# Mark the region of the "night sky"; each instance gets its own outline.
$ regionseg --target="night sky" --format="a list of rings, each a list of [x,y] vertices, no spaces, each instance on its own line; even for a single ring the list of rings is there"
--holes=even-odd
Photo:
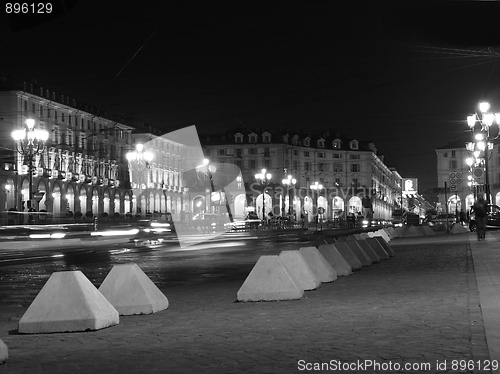
[[[493,110],[500,110],[500,67],[497,63],[500,46],[498,23],[500,4],[495,2],[349,1],[142,1],[138,2],[57,0],[52,2],[59,16],[20,16],[8,18],[3,9],[0,18],[0,71],[20,79],[31,80],[111,113],[133,116],[168,132],[195,124],[200,133],[244,126],[248,128],[281,128],[302,130],[331,129],[354,138],[373,141],[389,165],[397,167],[402,177],[419,177],[420,190],[437,187],[435,148],[467,133],[466,116],[474,111],[479,100],[490,100]]]

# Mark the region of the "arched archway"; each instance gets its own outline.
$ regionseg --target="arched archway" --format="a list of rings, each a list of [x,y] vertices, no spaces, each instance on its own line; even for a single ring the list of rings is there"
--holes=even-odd
[[[475,199],[473,194],[470,194],[465,197],[466,207],[466,213],[470,211],[470,209],[474,204]],[[498,197],[498,194],[497,195]],[[497,204],[498,206],[498,203]]]
[[[272,200],[271,196],[266,193],[265,196],[265,200],[263,200],[263,195],[261,194],[257,197],[256,202],[256,212],[260,219],[267,219],[268,217],[268,213],[272,211]],[[263,206],[265,211],[265,215],[263,218]]]
[[[98,215],[99,211],[99,192],[97,187],[94,187],[92,193],[92,206],[91,210],[94,216]]]
[[[358,212],[362,212],[362,202],[360,198],[356,196],[353,196],[349,201],[349,213],[353,213],[357,214]]]
[[[459,196],[455,195],[448,197],[448,210],[449,214],[455,214],[456,212],[460,212],[461,208],[461,201]]]
[[[313,219],[313,205],[312,200],[310,197],[306,196],[304,199],[304,209],[305,220],[308,221],[312,221]]]
[[[238,194],[234,199],[234,208],[233,217],[239,219],[245,218],[246,214],[246,195],[244,194]]]
[[[342,216],[345,210],[345,205],[344,201],[341,197],[335,196],[332,200],[332,217],[334,218],[338,218]]]
[[[68,185],[66,191],[66,196],[67,206],[67,210],[73,212],[74,214],[75,210],[75,194],[73,185],[69,184]]]
[[[61,202],[62,197],[61,194],[61,187],[59,183],[55,182],[53,186],[52,193],[52,210],[54,217],[60,217],[61,215],[61,207],[62,209]]]

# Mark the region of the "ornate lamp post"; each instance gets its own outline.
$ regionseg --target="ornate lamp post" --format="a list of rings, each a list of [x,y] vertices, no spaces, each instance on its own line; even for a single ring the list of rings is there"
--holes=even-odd
[[[312,190],[316,192],[316,198],[312,200],[315,202],[314,207],[316,207],[316,228],[319,220],[319,214],[321,214],[318,206],[318,202],[320,194],[320,192],[323,188],[323,185],[319,183],[316,180],[310,187]]]
[[[500,113],[495,113],[489,112],[490,108],[490,104],[486,102],[479,103],[479,113],[477,112],[467,117],[467,122],[470,129],[474,136],[475,144],[475,149],[474,154],[477,166],[478,166],[484,163],[485,179],[485,186],[486,200],[489,205],[491,201],[489,178],[489,151],[493,149],[493,144],[488,142],[499,137],[498,133],[495,137],[491,138],[490,129],[495,122],[500,131]],[[468,149],[473,146],[467,145]]]
[[[35,197],[33,193],[33,173],[34,169],[33,164],[35,156],[42,154],[47,140],[48,140],[48,132],[44,130],[35,129],[35,120],[31,118],[26,118],[25,123],[26,127],[22,129],[13,131],[11,134],[16,143],[16,147],[19,154],[23,155],[28,164],[29,185],[29,189],[27,205],[29,213],[35,211],[33,201],[34,196],[38,201],[38,198],[42,192],[36,194]],[[34,219],[32,213],[28,214],[28,223],[33,225]]]
[[[286,187],[288,195],[289,201],[289,207],[288,212],[289,216],[291,216],[293,211],[291,191],[290,187],[294,188],[292,187],[296,184],[297,180],[291,176],[293,175],[288,175],[287,178],[282,179],[282,184]],[[285,206],[285,198],[283,195],[283,203],[282,216],[284,216]]]
[[[265,208],[265,190],[266,188],[269,184],[272,177],[271,173],[267,173],[267,169],[263,169],[262,168],[261,173],[257,173],[255,176],[256,180],[263,186],[263,205],[262,210],[263,220],[266,221]]]
[[[138,200],[137,205],[139,205],[140,199],[142,192],[142,176],[143,172],[150,168],[150,164],[154,156],[151,152],[144,150],[144,144],[138,143],[135,147],[135,151],[129,152],[125,155],[129,164],[129,168],[133,171],[136,171],[138,175],[138,181],[139,189]],[[140,209],[143,207],[137,207]],[[141,214],[141,211],[137,212]]]
[[[206,209],[207,213],[209,212],[211,204],[211,193],[214,192],[213,175],[216,171],[216,167],[215,166],[210,164],[210,160],[208,159],[204,159],[203,161],[203,165],[196,167],[197,175],[198,179],[204,181],[209,180],[210,184],[210,190],[208,194],[208,198],[205,200],[209,203],[206,204]],[[206,168],[206,171],[203,169]]]

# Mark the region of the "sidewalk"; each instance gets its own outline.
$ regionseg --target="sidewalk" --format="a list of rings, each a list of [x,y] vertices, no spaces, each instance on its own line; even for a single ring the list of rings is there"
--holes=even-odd
[[[212,264],[206,256],[198,260],[196,269],[186,269],[184,257],[174,261],[159,261],[156,257],[139,265],[168,297],[170,305],[166,311],[144,316],[121,316],[119,325],[93,332],[28,335],[16,335],[17,321],[27,308],[13,307],[0,309],[0,338],[8,345],[10,358],[0,369],[2,373],[170,373],[280,373],[321,372],[317,370],[305,370],[306,365],[354,362],[432,364],[432,370],[392,370],[370,368],[363,370],[328,370],[328,372],[402,373],[449,372],[486,373],[476,366],[490,359],[499,359],[500,313],[500,249],[496,250],[500,233],[488,232],[488,240],[477,243],[473,234],[464,234],[395,239],[390,244],[396,251],[396,256],[329,283],[323,283],[319,289],[306,292],[301,300],[281,302],[235,303],[237,293],[253,264],[220,257]],[[473,370],[451,370],[452,360],[476,363]],[[94,284],[99,285],[105,275],[100,268],[85,273]],[[256,249],[258,253],[276,254],[283,249],[298,249],[279,244],[272,248]],[[197,267],[214,270],[203,277],[197,273]],[[35,297],[26,290],[18,289],[27,299]],[[447,363],[446,371],[436,369],[437,363]]]

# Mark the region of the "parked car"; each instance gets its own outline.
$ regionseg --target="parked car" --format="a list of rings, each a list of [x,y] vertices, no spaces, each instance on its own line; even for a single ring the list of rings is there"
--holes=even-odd
[[[500,207],[496,205],[491,204],[487,204],[487,227],[490,228],[496,228],[500,227]],[[476,227],[476,221],[474,212],[472,211],[470,215],[469,222],[469,227],[470,231],[475,231]]]
[[[430,226],[438,225],[443,224],[448,224],[450,225],[456,222],[456,218],[455,214],[449,213],[450,214],[446,214],[440,213],[442,214],[432,215],[426,216],[423,222],[424,224],[426,223]]]

